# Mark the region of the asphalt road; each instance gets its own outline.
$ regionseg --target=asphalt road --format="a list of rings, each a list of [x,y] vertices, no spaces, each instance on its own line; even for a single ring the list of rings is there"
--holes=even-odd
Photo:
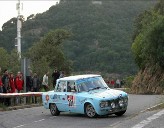
[[[0,128],[129,128],[134,126],[139,123],[145,119],[146,120],[149,116],[151,117],[154,113],[155,115],[156,111],[150,112],[144,111],[148,108],[160,103],[164,99],[164,95],[129,95],[129,105],[127,111],[122,117],[118,117],[114,115],[112,115],[104,117],[95,118],[91,119],[86,117],[83,115],[79,114],[61,113],[60,116],[55,117],[51,116],[50,112],[42,107],[38,107],[22,109],[18,110],[2,112],[0,112]],[[152,121],[152,122],[156,122],[160,125],[158,121],[162,121],[161,120],[160,118],[157,119]],[[153,123],[152,126],[156,124],[154,123]],[[163,115],[159,117],[163,117]],[[148,124],[148,126],[150,125],[152,124]]]

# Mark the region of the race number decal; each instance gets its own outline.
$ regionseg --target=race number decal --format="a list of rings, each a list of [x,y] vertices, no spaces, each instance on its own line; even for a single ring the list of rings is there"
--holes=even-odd
[[[75,104],[75,96],[71,95],[69,95],[68,94],[67,99],[69,103],[68,105],[71,107],[73,107]]]

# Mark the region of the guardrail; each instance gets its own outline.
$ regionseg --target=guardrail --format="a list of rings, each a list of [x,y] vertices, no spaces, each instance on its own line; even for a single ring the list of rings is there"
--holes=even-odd
[[[15,106],[20,105],[24,104],[22,105],[31,104],[38,104],[42,102],[41,97],[43,92],[27,92],[25,93],[0,93],[0,97],[2,104],[5,104],[5,102],[9,103],[9,106]],[[37,103],[32,103],[34,102],[33,101],[35,102],[35,98],[37,99]]]

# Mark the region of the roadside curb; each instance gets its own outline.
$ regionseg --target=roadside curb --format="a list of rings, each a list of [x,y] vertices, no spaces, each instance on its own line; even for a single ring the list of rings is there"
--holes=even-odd
[[[163,102],[161,103],[160,103],[149,108],[147,108],[144,110],[140,111],[140,113],[143,113],[150,110],[155,108],[163,104],[164,104]]]
[[[5,109],[1,108],[0,107],[0,111],[9,111],[21,109],[28,108],[43,106],[40,104],[33,104],[29,105],[25,105],[15,106],[6,107]]]
[[[30,105],[24,105],[18,106],[8,107],[9,110],[14,110],[28,108],[42,106],[39,104],[32,104]]]

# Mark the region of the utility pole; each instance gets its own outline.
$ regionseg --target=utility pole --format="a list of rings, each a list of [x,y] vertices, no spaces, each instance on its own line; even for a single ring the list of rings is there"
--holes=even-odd
[[[17,44],[15,46],[17,47],[17,51],[19,56],[19,59],[21,59],[21,34],[22,22],[22,18],[20,13],[21,9],[21,7],[20,0],[18,0],[18,3],[16,4],[16,8],[18,12],[17,21],[17,35],[16,40]]]

